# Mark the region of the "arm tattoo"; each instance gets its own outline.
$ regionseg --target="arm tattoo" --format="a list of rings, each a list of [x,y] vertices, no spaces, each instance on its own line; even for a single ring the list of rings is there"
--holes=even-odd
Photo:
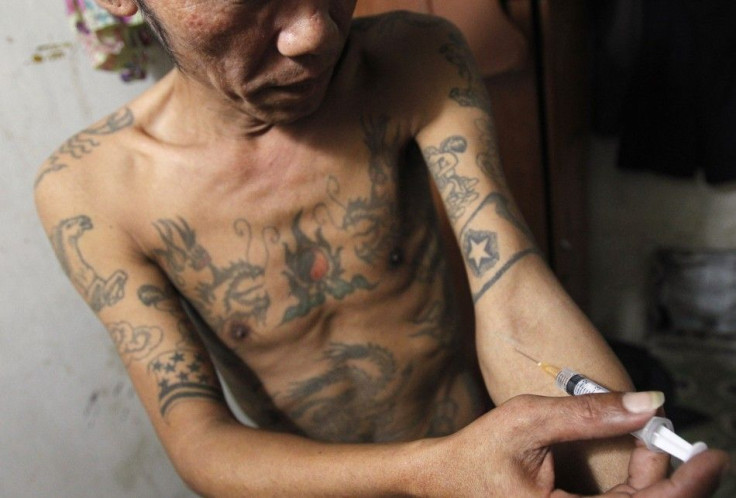
[[[449,41],[442,46],[440,50],[448,62],[457,67],[458,73],[466,82],[466,86],[452,88],[448,96],[462,107],[468,107],[477,108],[487,112],[490,110],[490,102],[482,81],[472,66],[473,57],[472,53],[460,34],[452,31],[449,35]]]
[[[498,186],[505,186],[505,181],[501,166],[500,157],[494,131],[494,123],[490,116],[486,116],[475,120],[475,125],[480,134],[479,139],[480,144],[483,146],[483,150],[476,156],[476,163],[482,172]]]
[[[191,349],[181,348],[155,356],[147,367],[148,373],[156,378],[158,390],[159,410],[163,417],[176,402],[186,399],[208,399],[221,402],[223,398],[216,375],[209,361],[200,353]],[[157,326],[133,326],[127,322],[108,323],[106,325],[126,367],[135,361],[149,360],[155,350],[163,342],[163,331]]]
[[[512,266],[525,257],[532,254],[539,254],[528,229],[521,219],[514,215],[509,206],[509,200],[504,196],[498,193],[491,193],[481,202],[460,231],[460,243],[464,258],[472,273],[478,279],[482,279],[480,289],[473,294],[473,299],[476,303]],[[530,243],[530,247],[524,249],[510,256],[500,268],[495,268],[502,258],[498,249],[497,234],[493,231],[471,228],[477,215],[486,211],[494,207],[494,213],[509,223],[526,236]]]
[[[93,228],[92,220],[87,215],[80,215],[75,217],[62,220],[53,230],[51,241],[64,271],[95,312],[98,312],[105,307],[114,305],[124,297],[124,288],[128,277],[126,272],[117,270],[107,278],[101,277],[97,272],[84,258],[79,248],[78,242],[80,237],[87,231]]]
[[[177,328],[183,344],[197,344],[197,333],[193,325],[186,314],[181,308],[180,295],[172,285],[166,285],[163,289],[151,284],[141,286],[138,290],[138,299],[145,305],[167,313],[177,319]]]
[[[473,274],[477,277],[481,277],[497,263],[500,257],[498,251],[497,236],[495,232],[469,229],[463,234],[462,249],[465,259]]]
[[[148,364],[148,372],[155,377],[158,387],[158,397],[160,413],[164,418],[174,404],[184,399],[202,399],[222,402],[223,398],[216,375],[208,360],[199,352],[188,349],[178,349],[158,355]]]
[[[122,359],[126,366],[133,362],[146,359],[151,353],[163,340],[163,332],[159,327],[151,326],[143,326],[133,327],[129,322],[124,322],[109,323],[105,325]]]
[[[479,142],[486,147],[476,156],[476,164],[482,172],[495,182],[500,191],[489,194],[475,207],[459,233],[459,244],[470,275],[482,281],[481,288],[473,297],[475,302],[504,275],[507,270],[526,255],[536,253],[532,235],[520,216],[514,212],[511,202],[500,192],[505,192],[505,186],[497,156],[490,117],[475,120],[476,127],[480,132]],[[475,187],[479,180],[475,178],[464,177],[456,172],[462,156],[468,149],[468,143],[464,136],[454,135],[444,140],[439,147],[430,146],[423,149],[423,155],[445,204],[448,216],[453,223],[457,223],[460,218],[465,215],[468,209],[480,196]],[[498,237],[498,233],[488,229],[475,223],[476,216],[482,212],[487,213],[492,209],[493,215],[510,224],[528,240],[532,247],[507,258],[500,254]],[[495,267],[505,259],[500,269]]]
[[[130,126],[134,123],[134,117],[132,111],[126,107],[108,116],[104,123],[97,126],[86,129],[75,135],[66,142],[50,156],[49,163],[39,174],[35,182],[34,188],[38,186],[43,179],[47,174],[61,170],[70,166],[67,162],[69,158],[74,159],[79,159],[89,154],[101,144],[96,138],[106,135],[110,135]]]
[[[451,221],[457,221],[464,213],[467,206],[479,197],[475,187],[479,180],[462,176],[457,173],[457,167],[460,161],[460,157],[467,149],[467,141],[464,137],[456,135],[448,138],[438,147],[430,146],[423,150],[424,157],[447,207],[447,214]]]

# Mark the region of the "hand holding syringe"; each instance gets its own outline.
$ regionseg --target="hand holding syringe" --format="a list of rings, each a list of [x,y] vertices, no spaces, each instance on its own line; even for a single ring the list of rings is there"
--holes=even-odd
[[[631,433],[646,444],[647,448],[653,451],[665,452],[684,462],[693,456],[707,449],[705,443],[699,442],[692,445],[674,433],[672,422],[668,418],[654,416],[641,430]],[[573,396],[585,394],[606,393],[610,391],[569,368],[561,368],[539,361],[516,349],[517,352],[534,362],[546,373],[553,377],[557,386],[562,390]]]

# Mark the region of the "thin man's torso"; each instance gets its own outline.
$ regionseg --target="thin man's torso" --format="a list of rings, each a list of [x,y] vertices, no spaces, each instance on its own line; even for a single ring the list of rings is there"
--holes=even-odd
[[[467,346],[473,332],[460,324],[454,302],[455,289],[447,268],[446,251],[430,189],[428,172],[412,140],[416,119],[400,93],[385,93],[380,88],[397,88],[395,76],[376,66],[353,44],[333,82],[329,96],[317,113],[292,125],[272,129],[260,136],[241,139],[211,137],[186,143],[170,139],[160,118],[172,98],[172,77],[165,78],[126,109],[136,120],[120,140],[132,160],[109,174],[99,196],[108,197],[142,251],[164,271],[173,285],[208,327],[200,331],[214,361],[242,409],[262,427],[294,431],[316,439],[334,441],[374,441],[403,440],[453,432],[476,418],[486,405]]]

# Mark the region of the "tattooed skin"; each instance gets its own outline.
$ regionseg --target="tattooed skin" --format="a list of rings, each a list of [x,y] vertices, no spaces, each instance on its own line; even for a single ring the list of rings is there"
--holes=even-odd
[[[455,135],[447,138],[437,147],[431,146],[423,149],[424,156],[447,208],[448,217],[454,222],[466,215],[469,207],[473,205],[473,210],[460,231],[459,242],[466,265],[470,274],[482,282],[480,290],[472,296],[476,303],[485,293],[512,266],[526,255],[539,253],[534,247],[532,234],[519,215],[513,211],[512,204],[506,196],[498,192],[491,193],[478,204],[479,195],[475,188],[479,180],[475,178],[463,177],[456,172],[462,156],[467,150],[467,141],[465,137]],[[492,212],[496,218],[509,223],[529,241],[531,247],[511,256],[503,256],[499,249],[501,245],[496,231],[480,226],[475,227],[478,214]],[[476,156],[476,164],[485,175],[503,185],[501,174],[491,133],[491,121],[485,118],[476,120],[475,125],[480,132],[480,142],[486,147]]]
[[[49,157],[49,163],[39,174],[35,182],[35,187],[37,187],[47,174],[67,168],[69,159],[79,159],[86,155],[90,154],[100,143],[97,138],[105,135],[109,135],[117,132],[132,125],[134,120],[131,110],[126,107],[107,117],[106,121],[100,125],[89,128],[73,136],[53,154]]]
[[[509,199],[498,193],[491,193],[477,207],[460,232],[461,245],[466,263],[472,271],[476,278],[484,279],[480,289],[473,294],[473,299],[476,303],[514,264],[529,255],[540,253],[534,244],[529,230],[520,218],[511,211]],[[472,228],[477,215],[491,209],[499,217],[512,225],[528,239],[530,246],[508,257],[500,268],[496,268],[496,264],[503,258],[498,251],[497,234],[491,231]]]
[[[345,205],[338,198],[340,187],[339,182],[333,177],[328,178],[328,194],[333,201],[345,211],[340,228],[352,234],[356,241],[355,254],[367,263],[373,265],[382,260],[395,248],[394,236],[398,220],[394,198],[394,191],[396,184],[394,169],[392,165],[401,148],[401,135],[398,130],[394,130],[391,137],[387,136],[390,120],[386,115],[376,118],[365,117],[361,120],[365,135],[364,141],[370,153],[369,174],[371,188],[369,197],[350,198]]]
[[[148,372],[156,378],[159,391],[158,396],[161,415],[165,417],[167,413],[176,402],[185,399],[192,399],[201,398],[222,401],[223,397],[218,385],[215,373],[209,366],[208,362],[199,352],[186,349],[178,349],[158,355],[148,364]]]
[[[460,136],[453,136],[448,138],[438,147],[427,147],[423,151],[428,166],[435,179],[437,186],[445,201],[449,218],[453,221],[458,220],[464,213],[467,206],[479,197],[474,187],[478,183],[477,179],[462,176],[457,173],[456,168],[460,161],[459,156],[467,150],[467,140]]]
[[[154,255],[162,260],[177,283],[183,283],[181,273],[188,268],[198,271],[207,268],[210,264],[210,257],[206,250],[197,243],[195,233],[184,219],[179,218],[178,220],[170,220],[166,219],[158,220],[154,225],[166,247],[154,250]]]
[[[158,220],[154,225],[164,245],[164,249],[158,249],[153,252],[162,262],[173,281],[180,285],[185,286],[183,272],[188,269],[205,274],[195,289],[197,307],[216,328],[220,328],[226,319],[213,311],[213,305],[223,304],[226,315],[236,314],[240,320],[255,320],[260,323],[264,322],[271,303],[268,293],[264,290],[263,283],[265,268],[244,260],[238,260],[225,267],[219,267],[214,264],[207,250],[197,242],[196,233],[184,219],[176,220],[166,219]],[[236,227],[241,226],[244,220],[238,220]]]
[[[151,326],[141,326],[135,327],[127,322],[107,323],[106,325],[111,337],[125,364],[128,365],[132,362],[146,359],[162,341],[163,337],[163,331],[159,327]]]
[[[139,288],[137,294],[140,301],[146,306],[168,313],[177,319],[177,327],[183,344],[189,344],[196,343],[197,334],[191,322],[181,308],[180,297],[174,286],[168,285],[162,288],[152,285],[144,285]]]
[[[175,283],[181,286],[186,286],[183,274],[188,269],[203,274],[194,290],[197,299],[193,304],[214,328],[223,329],[229,322],[238,326],[229,331],[237,339],[243,339],[250,331],[242,325],[252,320],[264,324],[272,301],[264,285],[265,267],[243,260],[238,260],[225,267],[218,267],[212,260],[207,250],[198,243],[196,233],[184,219],[174,220],[167,219],[156,221],[155,226],[165,247],[154,251]],[[283,242],[286,265],[284,273],[292,295],[298,302],[286,309],[281,322],[286,323],[307,314],[316,307],[324,303],[328,296],[339,300],[359,289],[370,289],[374,287],[364,276],[357,274],[345,279],[340,255],[342,248],[334,249],[324,237],[320,228],[316,229],[313,237],[309,237],[300,227],[303,214],[300,210],[294,218],[292,224],[293,245]],[[218,305],[224,305],[224,315],[216,313],[213,308]],[[243,219],[236,221],[236,226],[242,227]]]
[[[352,276],[349,282],[342,277],[344,271],[341,265],[340,256],[341,248],[334,249],[324,237],[320,228],[315,231],[314,239],[310,239],[301,229],[299,225],[302,215],[301,210],[294,219],[292,225],[292,233],[295,240],[294,249],[284,242],[284,247],[287,268],[284,274],[288,280],[291,293],[298,301],[296,305],[289,307],[285,312],[282,323],[286,323],[296,318],[304,316],[314,308],[324,303],[328,295],[339,300],[359,289],[370,289],[374,287],[364,276],[357,274]]]
[[[454,100],[463,107],[471,107],[480,109],[486,111],[490,108],[490,101],[484,89],[482,80],[478,77],[474,76],[475,72],[471,70],[470,64],[473,58],[469,48],[461,36],[456,33],[449,33],[449,41],[442,46],[441,52],[449,62],[457,67],[459,75],[466,80],[467,86],[462,88],[455,87],[449,92],[449,97]]]
[[[223,402],[219,376],[244,412],[263,429],[288,432],[327,441],[356,442],[406,440],[452,433],[479,415],[487,395],[474,369],[472,309],[467,319],[455,311],[468,300],[459,284],[448,248],[461,253],[477,299],[526,253],[505,254],[507,232],[525,229],[501,193],[487,195],[485,177],[501,182],[490,117],[483,113],[488,102],[464,41],[441,19],[405,13],[358,20],[328,85],[319,107],[299,119],[230,135],[253,116],[224,123],[229,129],[219,129],[211,112],[201,124],[226,133],[198,134],[191,121],[200,115],[181,105],[177,72],[133,104],[142,133],[123,131],[134,125],[133,113],[127,108],[71,138],[49,158],[37,181],[53,177],[37,191],[44,212],[59,211],[50,234],[67,273],[96,311],[102,310],[110,336],[143,395],[147,408],[171,418],[171,408],[188,400]],[[106,229],[92,232],[92,219],[64,211],[80,204],[105,213]],[[54,179],[78,178],[83,197],[46,188]],[[454,229],[465,223],[457,240],[447,238],[444,208]],[[462,374],[478,383],[474,392],[463,385]],[[108,243],[87,254],[87,243]],[[126,266],[100,266],[116,259]],[[436,207],[435,185],[444,206]]]
[[[447,327],[444,318],[446,315],[444,308],[444,303],[438,300],[434,302],[412,322],[419,326],[419,330],[411,335],[411,337],[429,337],[436,340],[445,347],[449,347],[453,345],[454,339],[453,329]]]
[[[392,411],[396,406],[412,371],[411,365],[400,368],[390,350],[374,344],[349,344],[335,343],[324,353],[323,360],[328,363],[328,369],[324,374],[295,384],[288,396],[289,400],[294,406],[289,412],[290,417],[312,428],[314,437],[327,441],[360,442],[395,439],[397,434],[411,428],[393,426]]]
[[[496,233],[491,231],[469,229],[463,234],[462,248],[468,262],[469,266],[476,277],[481,277],[494,267],[500,258],[498,248]]]
[[[176,402],[183,399],[207,399],[219,401],[223,399],[216,376],[208,361],[197,352],[186,348],[179,349],[154,356],[156,349],[162,342],[163,332],[161,328],[154,326],[134,326],[127,322],[106,323],[108,331],[126,366],[130,366],[134,362],[152,360],[148,363],[147,370],[156,380],[159,391],[158,393],[160,414],[164,417]]]
[[[117,270],[107,278],[101,277],[93,267],[86,261],[79,248],[79,239],[84,233],[93,228],[92,220],[87,215],[82,215],[63,220],[54,229],[51,237],[51,241],[64,271],[94,311],[98,312],[105,307],[112,306],[121,300],[125,296],[124,288],[128,277],[126,272]]]
[[[478,119],[474,122],[476,128],[480,134],[479,140],[483,146],[483,150],[476,156],[476,163],[482,172],[497,185],[504,185],[505,183],[500,163],[499,155],[494,134],[494,125],[490,116],[486,116]]]

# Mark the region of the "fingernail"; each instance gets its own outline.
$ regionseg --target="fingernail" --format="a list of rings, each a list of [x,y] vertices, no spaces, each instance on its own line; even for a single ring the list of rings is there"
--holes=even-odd
[[[622,402],[625,408],[632,413],[641,413],[655,410],[663,405],[665,400],[665,397],[663,393],[659,391],[647,391],[645,392],[634,392],[624,394]]]

